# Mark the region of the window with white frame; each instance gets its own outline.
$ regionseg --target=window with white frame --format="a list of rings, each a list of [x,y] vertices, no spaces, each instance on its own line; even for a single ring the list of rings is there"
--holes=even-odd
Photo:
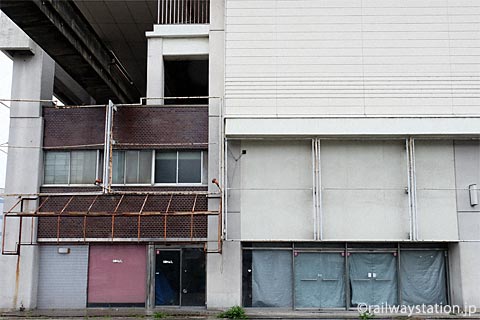
[[[130,150],[126,151],[118,150],[114,150],[112,156],[112,184],[151,184],[152,176],[152,150]]]
[[[44,165],[44,184],[62,184],[66,185],[75,184],[92,184],[95,182],[97,175],[98,159],[99,155],[97,150],[77,150],[75,151],[49,151],[45,152]]]
[[[204,156],[203,151],[156,151],[155,156],[155,183],[164,184],[198,184],[202,183],[203,171],[203,162]]]

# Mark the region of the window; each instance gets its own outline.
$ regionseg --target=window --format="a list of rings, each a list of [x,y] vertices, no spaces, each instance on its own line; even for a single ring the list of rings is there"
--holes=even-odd
[[[203,151],[157,151],[155,157],[155,183],[171,183],[178,184],[182,183],[186,184],[197,183],[202,183],[202,179],[203,155]]]
[[[82,150],[80,151],[49,151],[45,152],[44,175],[44,184],[93,184],[96,179],[98,152],[94,150]]]
[[[165,151],[143,150],[113,150],[112,157],[112,185],[134,185],[173,184],[202,184],[207,180],[206,174],[207,152],[199,151]],[[74,185],[93,184],[96,179],[103,177],[103,152],[99,150],[84,150],[80,151],[46,151],[44,163],[44,185]]]
[[[151,184],[152,156],[152,150],[146,150],[138,151],[140,150],[124,151],[114,150],[112,157],[113,162],[112,165],[112,184]]]

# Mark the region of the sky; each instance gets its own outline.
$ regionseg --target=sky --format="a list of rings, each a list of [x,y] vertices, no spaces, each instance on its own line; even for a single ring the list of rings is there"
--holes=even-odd
[[[9,118],[9,109],[4,106],[0,104],[0,188],[4,188],[5,184],[5,180],[6,166],[7,155],[3,151],[8,152],[7,148],[2,146],[2,144],[8,142]],[[11,91],[12,69],[12,62],[10,58],[9,58],[0,51],[0,99],[10,99]],[[8,105],[11,103],[3,101],[3,103]]]

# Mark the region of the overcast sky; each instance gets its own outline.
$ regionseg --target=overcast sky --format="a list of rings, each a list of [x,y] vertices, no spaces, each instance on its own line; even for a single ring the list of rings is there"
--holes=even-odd
[[[5,179],[6,163],[7,155],[3,151],[7,151],[7,148],[1,146],[1,144],[8,142],[9,116],[9,109],[4,106],[0,104],[0,150],[0,171],[0,188],[4,188],[5,183]],[[11,91],[12,69],[12,62],[7,56],[0,52],[0,99],[10,99]],[[8,105],[9,105],[9,102],[3,102]]]

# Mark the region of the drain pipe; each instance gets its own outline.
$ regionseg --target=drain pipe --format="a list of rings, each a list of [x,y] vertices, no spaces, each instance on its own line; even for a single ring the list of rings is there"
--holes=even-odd
[[[115,107],[112,101],[110,99],[106,108],[105,127],[104,151],[103,172],[103,193],[111,193],[112,175],[112,155],[113,151],[112,138],[113,118],[113,114]]]

